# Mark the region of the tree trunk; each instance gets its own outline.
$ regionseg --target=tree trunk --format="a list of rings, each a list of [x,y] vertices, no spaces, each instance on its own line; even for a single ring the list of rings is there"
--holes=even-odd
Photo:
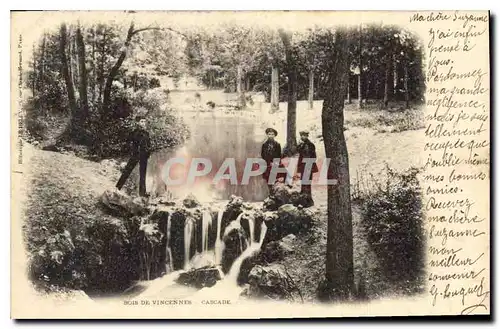
[[[279,73],[277,63],[273,63],[272,67],[271,84],[271,113],[275,112],[279,110]]]
[[[145,28],[134,30],[134,23],[132,22],[128,30],[126,40],[121,50],[119,57],[111,69],[106,79],[103,94],[103,99],[102,110],[101,114],[104,119],[109,115],[110,110],[111,94],[112,84],[117,75],[122,64],[125,59],[132,37],[138,33],[143,31],[155,29],[156,28]]]
[[[251,90],[250,85],[250,76],[249,78],[248,73],[245,79],[245,91],[249,92]]]
[[[362,61],[362,24],[360,24],[359,31],[359,42],[358,47],[359,45],[358,58],[359,65],[358,86],[358,108],[361,110],[363,106],[362,101],[362,95],[363,97],[362,90],[362,74],[363,70]]]
[[[393,56],[393,94],[396,95],[397,93],[398,80],[397,69],[397,58],[395,53]]]
[[[409,102],[410,102],[409,84],[408,83],[409,78],[408,65],[408,61],[406,61],[404,67],[404,79],[405,97],[405,107],[407,110],[410,106]]]
[[[286,148],[288,155],[296,153],[296,113],[297,91],[297,80],[296,65],[291,48],[291,36],[282,30],[278,30],[285,49],[285,57],[287,65],[288,84],[287,107],[287,125]]]
[[[92,100],[92,105],[95,106],[96,95],[97,77],[97,72],[96,67],[97,69],[96,60],[96,44],[97,40],[96,39],[97,35],[94,26],[91,30],[92,36],[92,75],[91,84],[92,82],[91,88],[92,96],[91,94]]]
[[[41,85],[43,82],[44,73],[45,63],[45,56],[46,38],[46,34],[44,33],[42,42],[41,51],[41,52],[38,65],[39,65],[39,72],[37,82],[37,90],[40,90]]]
[[[32,89],[32,97],[35,97],[36,95],[36,91],[37,81],[38,77],[36,67],[37,67],[36,58],[36,52],[35,45],[34,43],[32,47],[33,65],[33,72]]]
[[[352,103],[350,89],[350,75],[348,72],[347,85],[347,103],[350,104]]]
[[[313,110],[314,106],[314,72],[313,68],[310,68],[309,73],[309,82],[308,99],[309,109],[312,110]]]
[[[87,75],[85,50],[85,46],[80,26],[78,26],[76,33],[77,51],[79,67],[79,88],[81,112],[81,119],[86,122],[89,112],[89,108],[87,87],[88,83],[87,79]]]
[[[102,42],[100,63],[98,79],[99,88],[98,101],[100,105],[102,111],[102,97],[104,86],[104,70],[106,54],[105,52],[106,50],[106,31],[105,29],[101,32],[103,33],[103,37]]]
[[[389,89],[390,81],[389,83],[390,77],[390,71],[391,61],[390,60],[391,56],[387,56],[385,71],[384,91],[383,102],[384,108],[386,108],[388,107],[389,99]]]
[[[68,100],[71,114],[73,129],[76,128],[76,124],[78,121],[78,114],[73,83],[70,74],[68,65],[68,61],[66,53],[67,43],[67,28],[65,24],[62,24],[60,28],[60,54],[62,65],[62,70],[64,81],[65,79]]]
[[[132,21],[128,30],[126,39],[125,43],[117,60],[111,69],[106,79],[103,94],[103,102],[101,110],[101,115],[103,119],[107,117],[109,113],[110,109],[111,95],[112,84],[126,56],[128,46],[129,46],[132,37],[134,33],[134,25]]]
[[[244,90],[243,85],[243,74],[241,65],[238,65],[237,68],[236,90],[237,94],[238,102],[238,106],[242,109],[246,107],[246,103]]]
[[[73,61],[72,59],[73,67],[74,85],[78,85],[80,80],[80,76],[79,78],[80,72],[78,56],[77,36],[76,34],[73,36],[72,45],[72,55]]]
[[[352,295],[354,284],[353,257],[353,236],[348,153],[344,133],[344,98],[347,86],[348,62],[348,38],[346,30],[337,30],[336,33],[332,57],[333,65],[327,89],[322,111],[322,127],[326,156],[331,160],[328,170],[328,177],[339,181],[334,185],[327,185],[327,207],[328,219],[326,265],[326,281],[325,292],[331,301],[348,299]]]

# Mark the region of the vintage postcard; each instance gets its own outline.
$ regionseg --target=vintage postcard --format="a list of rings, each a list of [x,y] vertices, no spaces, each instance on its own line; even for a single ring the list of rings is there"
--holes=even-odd
[[[490,130],[489,11],[358,12],[200,11],[53,11],[11,12],[11,116],[12,120],[11,317],[18,319],[67,318],[196,319],[352,317],[448,315],[490,315]]]

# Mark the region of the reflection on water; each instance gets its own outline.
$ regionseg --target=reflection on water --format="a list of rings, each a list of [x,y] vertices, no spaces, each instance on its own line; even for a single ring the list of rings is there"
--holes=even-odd
[[[153,186],[151,190],[158,194],[162,194],[168,191],[179,197],[192,193],[202,201],[208,201],[215,198],[226,199],[232,194],[240,196],[249,201],[262,201],[267,195],[267,188],[262,176],[251,177],[248,185],[231,185],[228,179],[223,180],[215,186],[211,181],[226,158],[235,158],[238,181],[241,181],[246,159],[260,157],[260,151],[264,136],[261,131],[259,135],[254,123],[240,115],[227,116],[199,113],[195,115],[185,116],[191,130],[191,138],[184,146],[174,151],[160,151],[150,157],[148,168],[149,181]],[[208,158],[211,162],[213,167],[209,175],[197,178],[194,184],[190,185],[183,184],[179,186],[166,186],[162,179],[163,163],[173,157],[182,157],[186,159],[186,166],[177,165],[172,168],[171,178],[176,178],[186,174],[189,167],[190,159],[195,158]]]

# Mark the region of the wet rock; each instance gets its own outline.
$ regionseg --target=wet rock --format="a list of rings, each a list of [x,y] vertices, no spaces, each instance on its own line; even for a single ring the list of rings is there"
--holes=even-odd
[[[194,208],[200,206],[200,204],[199,202],[193,194],[189,194],[183,201],[183,203],[184,207],[189,208]]]
[[[314,221],[314,213],[311,209],[299,208],[291,204],[284,204],[275,212],[266,212],[264,220],[268,228],[268,231],[266,235],[266,240],[271,241],[278,240],[287,235],[292,234],[297,234],[306,231],[311,228]]]
[[[233,221],[226,229],[223,237],[224,249],[222,257],[221,264],[222,269],[225,274],[229,272],[231,268],[231,266],[239,255],[247,248],[247,243],[248,237],[245,231],[237,221]]]
[[[262,298],[267,297],[276,300],[283,300],[290,299],[295,289],[293,283],[289,280],[283,267],[277,264],[266,266],[257,265],[250,271],[248,283],[249,285],[245,295],[253,297]]]
[[[262,264],[266,263],[263,258],[263,254],[261,250],[258,253],[252,256],[247,258],[242,262],[238,276],[237,281],[238,285],[242,285],[248,283],[250,273],[253,268],[258,265],[262,265]]]
[[[274,211],[278,209],[280,205],[276,199],[267,197],[264,201],[263,208],[266,211]]]
[[[224,211],[221,224],[221,232],[223,233],[227,227],[229,225],[234,221],[236,220],[239,215],[243,212],[242,205],[243,207],[243,198],[232,195]]]
[[[246,234],[249,239],[253,236],[253,241],[248,241],[252,243],[259,241],[262,227],[261,226],[264,220],[264,214],[259,210],[250,210],[244,212],[240,219],[240,223]]]
[[[201,289],[205,287],[212,287],[222,278],[219,269],[213,266],[206,266],[201,268],[191,270],[180,274],[177,280],[177,283]]]
[[[227,206],[229,208],[233,207],[240,208],[243,204],[243,198],[238,196],[232,195],[231,195],[229,199],[229,202]]]
[[[287,255],[294,252],[293,246],[293,242],[296,238],[294,234],[290,234],[279,241],[271,241],[264,246],[263,247],[261,253],[262,263],[271,263],[276,261],[281,260]]]
[[[124,217],[141,216],[149,213],[149,209],[145,203],[143,202],[141,198],[134,198],[120,191],[116,190],[107,190],[100,196],[100,202],[104,207],[110,214]]]
[[[171,227],[170,226],[171,233],[171,237],[170,246],[172,254],[172,261],[174,270],[182,269],[184,266],[184,230],[186,219],[191,215],[185,210],[187,209],[179,208],[173,211],[169,218]]]

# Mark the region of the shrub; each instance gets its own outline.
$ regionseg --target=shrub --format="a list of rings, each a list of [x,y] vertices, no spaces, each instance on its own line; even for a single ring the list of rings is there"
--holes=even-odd
[[[105,141],[102,145],[103,149],[102,153],[104,157],[112,157],[128,155],[127,141],[130,134],[135,128],[135,115],[140,114],[145,115],[148,125],[153,151],[155,151],[165,148],[172,148],[183,143],[189,137],[189,132],[187,127],[182,120],[176,116],[172,109],[168,107],[168,96],[161,88],[156,88],[148,91],[140,90],[135,92],[130,90],[126,92],[127,103],[131,110],[128,116],[121,118],[114,118],[104,126],[103,137]],[[97,120],[96,126],[103,127]]]
[[[367,195],[362,199],[362,222],[367,234],[367,240],[375,252],[385,274],[390,279],[394,281],[400,281],[414,280],[418,278],[423,268],[424,247],[422,199],[420,185],[417,177],[419,170],[413,167],[404,172],[396,172],[387,166],[387,180],[385,186],[379,186],[377,191]]]

